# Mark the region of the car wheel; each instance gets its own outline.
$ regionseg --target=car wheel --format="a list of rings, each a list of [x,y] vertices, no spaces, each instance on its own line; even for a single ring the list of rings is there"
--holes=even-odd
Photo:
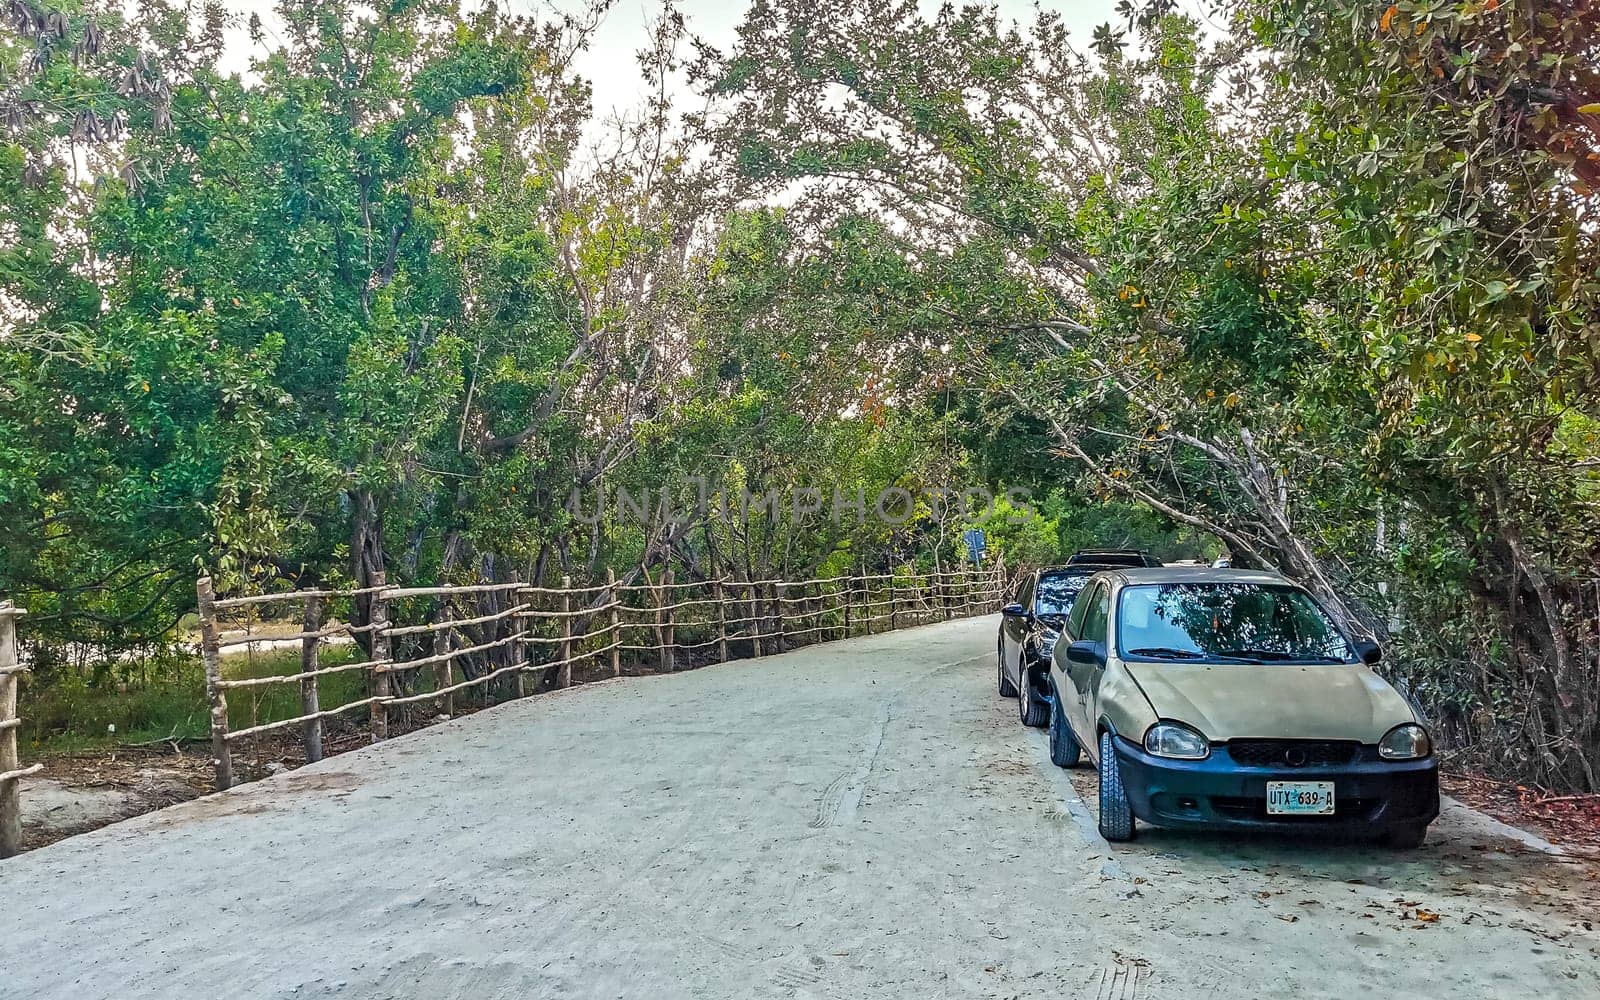
[[[1135,835],[1135,819],[1121,778],[1110,732],[1102,732],[1099,742],[1099,833],[1109,841],[1131,841]]]
[[[1019,713],[1022,724],[1034,728],[1040,728],[1046,725],[1050,716],[1050,705],[1036,697],[1033,683],[1024,670],[1021,675],[1019,687]]]
[[[1386,846],[1397,849],[1406,850],[1412,850],[1421,847],[1425,840],[1427,829],[1427,824],[1412,824],[1407,826],[1392,828],[1386,833],[1383,839]]]
[[[1082,751],[1078,742],[1067,723],[1057,697],[1051,696],[1049,707],[1049,741],[1051,762],[1060,767],[1071,768],[1079,763]]]
[[[1017,689],[1007,677],[1005,669],[1004,642],[1003,637],[999,640],[997,657],[998,665],[998,689],[1000,697],[1014,697],[1018,694]]]

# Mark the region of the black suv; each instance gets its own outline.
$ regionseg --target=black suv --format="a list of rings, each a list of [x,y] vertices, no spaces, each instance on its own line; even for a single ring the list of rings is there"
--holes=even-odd
[[[1048,673],[1053,648],[1076,598],[1090,576],[1110,567],[1100,564],[1076,563],[1025,574],[1018,582],[1002,612],[998,641],[998,686],[1001,697],[1019,697],[1019,714],[1024,725],[1043,728],[1049,717],[1049,688]]]
[[[1024,725],[1044,727],[1049,719],[1049,670],[1053,649],[1075,600],[1089,578],[1104,569],[1161,566],[1160,562],[1143,550],[1093,549],[1076,552],[1065,566],[1041,569],[1020,578],[1004,610],[998,638],[998,687],[1001,697],[1019,697],[1019,714]]]

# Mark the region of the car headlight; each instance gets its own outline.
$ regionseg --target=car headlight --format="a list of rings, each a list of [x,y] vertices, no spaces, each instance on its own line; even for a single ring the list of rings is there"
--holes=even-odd
[[[1426,730],[1420,724],[1408,723],[1397,726],[1389,731],[1381,740],[1378,747],[1380,757],[1387,760],[1413,760],[1427,757],[1432,753],[1431,740]]]
[[[1197,731],[1180,723],[1163,721],[1151,726],[1145,735],[1144,744],[1146,751],[1157,756],[1181,759],[1204,759],[1210,754],[1209,741]]]

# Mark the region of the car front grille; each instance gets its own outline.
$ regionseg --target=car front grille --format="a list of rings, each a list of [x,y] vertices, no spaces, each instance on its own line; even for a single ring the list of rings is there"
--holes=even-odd
[[[1353,741],[1261,739],[1231,740],[1226,745],[1229,754],[1236,763],[1246,766],[1292,769],[1311,767],[1325,767],[1349,764],[1359,757],[1361,745]]]

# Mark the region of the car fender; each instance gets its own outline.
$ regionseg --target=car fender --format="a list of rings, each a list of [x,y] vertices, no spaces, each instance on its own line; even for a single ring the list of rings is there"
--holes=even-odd
[[[1095,691],[1095,707],[1096,731],[1093,735],[1097,746],[1099,732],[1104,730],[1139,743],[1147,729],[1159,719],[1155,710],[1141,688],[1120,661],[1113,660],[1101,676]]]

